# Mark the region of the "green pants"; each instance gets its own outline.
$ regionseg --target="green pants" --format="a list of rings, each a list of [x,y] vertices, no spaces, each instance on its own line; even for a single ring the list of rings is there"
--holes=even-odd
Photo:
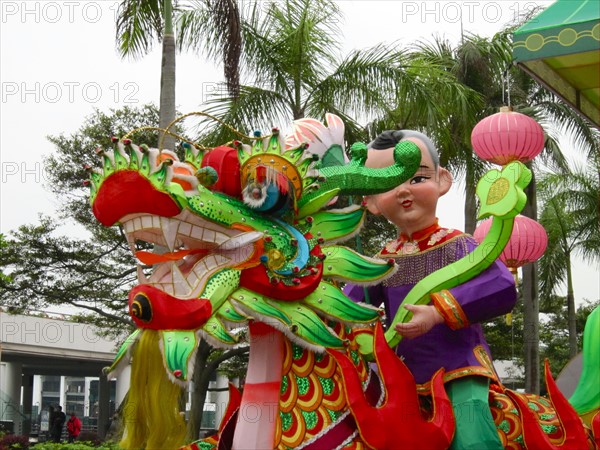
[[[456,432],[450,448],[452,450],[499,450],[503,448],[492,417],[488,402],[489,381],[486,377],[474,376],[469,376],[452,381],[446,384],[446,389],[453,407],[456,423]]]

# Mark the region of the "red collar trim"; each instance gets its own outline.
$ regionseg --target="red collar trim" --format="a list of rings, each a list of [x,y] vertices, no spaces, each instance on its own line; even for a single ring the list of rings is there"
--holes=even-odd
[[[438,219],[436,218],[435,222],[430,226],[424,229],[417,231],[410,236],[403,233],[401,233],[398,239],[398,243],[411,242],[419,242],[430,237],[433,234],[441,229],[438,223]]]

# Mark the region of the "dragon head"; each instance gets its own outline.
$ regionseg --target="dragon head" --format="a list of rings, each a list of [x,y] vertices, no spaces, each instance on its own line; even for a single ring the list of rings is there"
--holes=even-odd
[[[344,343],[326,324],[329,319],[351,324],[372,323],[379,319],[380,311],[350,302],[335,284],[334,280],[370,283],[392,274],[393,263],[364,257],[349,249],[334,244],[355,235],[364,220],[365,210],[358,205],[338,210],[325,208],[336,196],[384,192],[402,183],[417,170],[421,153],[412,142],[402,142],[396,148],[395,165],[382,169],[365,168],[366,146],[360,143],[351,146],[349,163],[345,161],[343,149],[343,125],[337,116],[328,115],[329,127],[311,118],[295,122],[293,135],[285,144],[276,129],[267,138],[256,133],[250,146],[239,142],[204,151],[184,143],[185,156],[181,161],[174,152],[137,146],[129,140],[114,140],[114,149],[98,152],[103,161],[102,168],[90,171],[91,203],[95,217],[105,226],[120,225],[138,262],[138,283],[129,294],[129,311],[138,328],[157,330],[162,333],[162,347],[168,372],[176,380],[185,381],[189,375],[187,364],[198,340],[202,337],[219,346],[235,345],[238,339],[230,330],[252,319],[266,321],[303,346],[319,350],[343,347]],[[114,368],[135,338],[135,334],[119,352]],[[319,155],[309,152],[308,148],[319,151]]]

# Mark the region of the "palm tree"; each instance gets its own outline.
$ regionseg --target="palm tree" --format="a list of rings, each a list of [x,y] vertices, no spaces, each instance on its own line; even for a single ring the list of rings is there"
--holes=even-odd
[[[235,98],[239,95],[240,75],[239,69],[242,44],[240,14],[237,2],[233,0],[197,0],[189,2],[187,6],[180,9],[177,15],[177,27],[179,31],[177,38],[177,45],[179,49],[191,49],[207,55],[215,62],[223,61],[224,75],[229,95]]]
[[[220,35],[219,44],[223,50],[225,76],[230,94],[235,97],[239,89],[239,51],[240,47],[239,16],[236,2],[232,0],[219,0],[198,2],[186,8],[179,8],[170,0],[123,0],[119,7],[116,31],[117,43],[122,56],[140,57],[150,52],[156,41],[162,41],[162,52],[159,127],[165,129],[172,123],[176,116],[175,82],[176,78],[176,42],[173,21],[177,22],[181,35],[185,39],[194,39],[193,31],[204,30],[196,36]],[[188,424],[188,433],[191,440],[197,439],[209,380],[211,375],[220,362],[245,352],[248,349],[236,349],[214,357],[208,362],[213,348],[203,344],[196,354],[197,369],[193,377],[197,387],[192,400],[192,416]],[[162,143],[164,148],[174,149],[175,145],[175,137],[165,135]],[[194,21],[194,16],[190,11],[204,14],[203,19]],[[178,43],[180,48],[186,45],[185,40],[180,39]]]
[[[445,108],[448,102],[439,103],[433,92],[455,99],[453,109],[460,112],[471,105],[462,88],[451,75],[424,60],[414,61],[405,50],[381,45],[365,50],[357,50],[344,57],[340,56],[339,30],[337,26],[341,14],[335,1],[287,0],[268,4],[267,10],[260,10],[265,5],[256,3],[254,8],[242,15],[241,28],[243,43],[241,54],[242,77],[248,84],[242,84],[237,99],[230,95],[210,99],[208,112],[241,131],[250,127],[266,129],[273,125],[308,116],[322,119],[325,112],[335,113],[345,121],[348,140],[365,139],[365,131],[358,123],[386,116],[401,100],[418,118],[427,123],[439,122],[447,115]],[[234,137],[226,127],[208,126],[204,131],[203,141],[208,143],[225,142]]]
[[[558,139],[561,132],[570,134],[579,147],[592,154],[598,151],[598,142],[597,135],[593,128],[567,105],[516,67],[511,67],[507,75],[512,79],[511,96],[515,110],[531,116],[541,124],[545,132],[545,148],[535,164],[528,164],[538,172],[540,163],[553,168],[559,173],[568,173],[568,165]],[[538,287],[540,277],[537,270],[538,262],[523,267],[522,291],[524,306],[524,328],[531,331],[524,343],[526,390],[539,394],[540,384],[539,369],[540,365],[539,346],[539,302]],[[536,176],[526,190],[528,201],[523,214],[535,220],[538,216],[537,207]],[[507,30],[500,35],[500,39],[507,39],[506,33],[513,30]]]
[[[222,0],[197,2],[193,5],[182,8],[171,0],[124,0],[120,3],[117,18],[116,35],[117,45],[122,56],[140,57],[150,52],[156,41],[162,42],[161,86],[160,91],[160,128],[166,128],[175,119],[176,113],[175,87],[176,83],[176,45],[174,21],[177,21],[182,38],[178,43],[180,48],[188,44],[182,39],[198,39],[193,33],[204,30],[196,36],[216,35],[220,37],[218,44],[223,50],[223,57],[225,68],[225,77],[231,93],[235,96],[239,85],[239,72],[238,68],[240,44],[239,15],[236,2],[232,0]],[[175,139],[170,136],[164,136],[164,148],[175,148]],[[204,16],[197,22],[188,19],[194,17],[188,13],[194,8]],[[213,55],[217,61],[220,57]]]
[[[577,340],[576,315],[571,261],[573,256],[578,255],[588,262],[592,263],[600,261],[600,216],[598,206],[600,202],[597,169],[592,164],[585,170],[578,170],[567,175],[559,174],[546,174],[538,184],[543,207],[539,220],[548,233],[548,249],[539,262],[542,298],[550,298],[560,284],[567,283],[568,322],[569,330],[569,354],[571,359],[577,352]]]
[[[116,31],[117,45],[122,56],[138,57],[147,54],[152,48],[155,40],[162,41],[162,57],[159,114],[160,128],[166,128],[175,118],[175,72],[176,68],[175,61],[175,40],[173,24],[173,5],[171,0],[166,0],[162,3],[158,0],[133,1],[125,0],[119,6]],[[175,145],[175,139],[170,136],[165,136],[164,147],[173,149]]]

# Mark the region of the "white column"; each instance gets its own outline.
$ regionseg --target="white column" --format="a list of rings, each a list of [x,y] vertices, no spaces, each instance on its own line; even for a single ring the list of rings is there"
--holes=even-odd
[[[6,396],[0,404],[2,408],[0,415],[4,420],[13,421],[15,434],[20,434],[22,421],[22,416],[20,412],[21,400],[21,391],[22,365],[19,363],[11,363],[5,362],[4,365],[0,387],[4,392]]]
[[[116,380],[115,405],[115,408],[118,409],[122,402],[129,389],[130,383],[131,365],[128,365],[122,369],[118,376]]]
[[[213,392],[214,396],[214,403],[216,403],[215,423],[220,424],[227,407],[229,398],[229,394],[228,389],[223,391],[217,391]],[[227,377],[221,374],[217,373],[216,382],[216,388],[218,389],[225,388],[225,390],[228,386],[229,381]]]
[[[41,376],[39,375],[35,375],[34,377],[33,394],[33,404],[38,406],[38,413],[41,412],[41,403],[42,399],[41,394],[42,389]]]
[[[66,413],[66,377],[61,375],[60,380],[59,402],[60,407],[61,405],[62,407],[62,411]]]
[[[84,401],[84,416],[89,416],[90,414],[90,387],[92,378],[88,377],[85,377],[85,383],[84,388],[85,392]]]

